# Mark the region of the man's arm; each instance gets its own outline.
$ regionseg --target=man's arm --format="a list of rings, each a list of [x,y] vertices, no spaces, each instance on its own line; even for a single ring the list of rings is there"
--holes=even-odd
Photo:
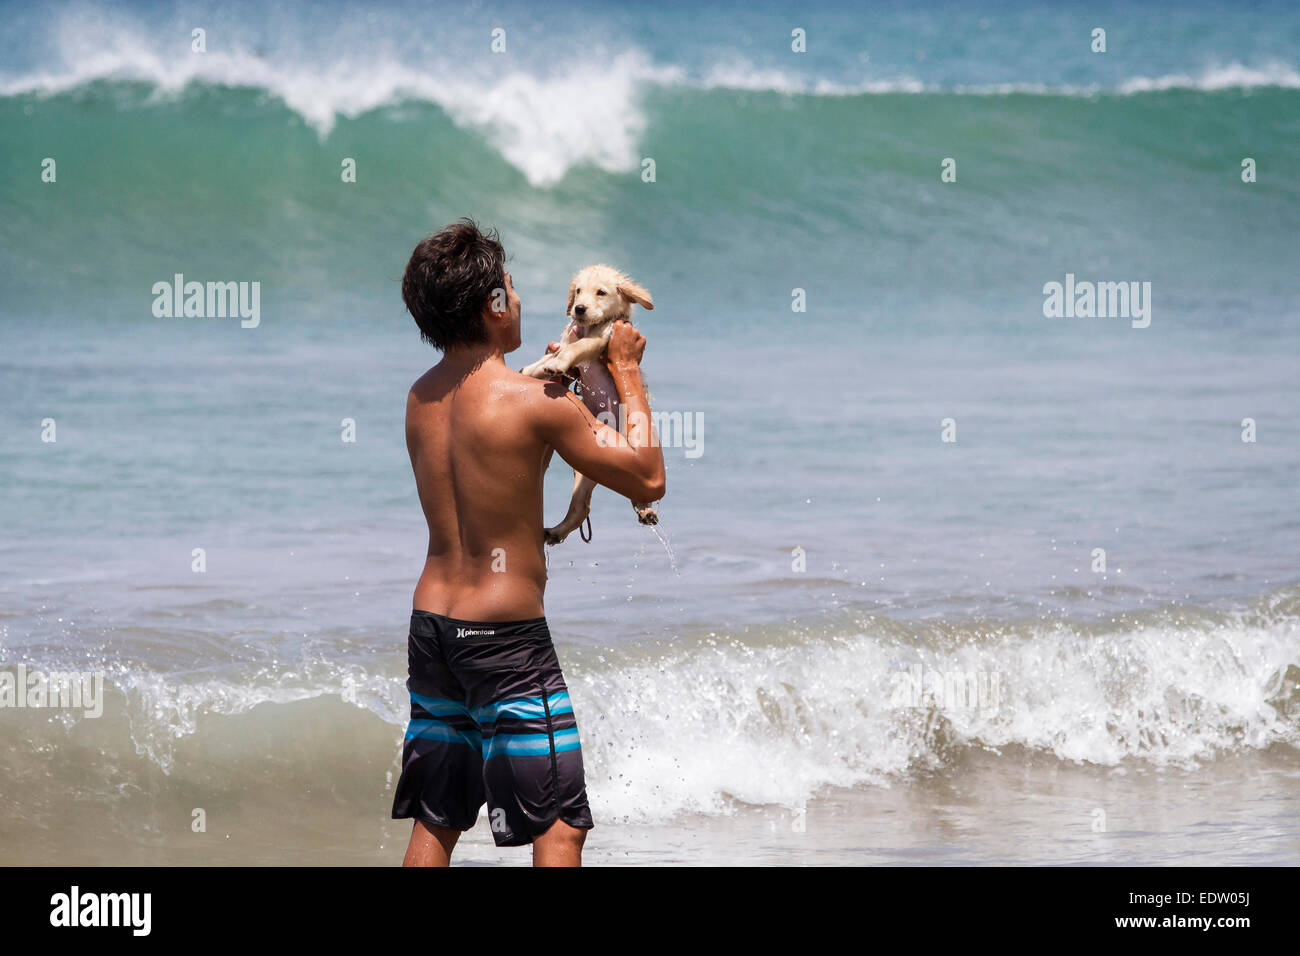
[[[616,323],[606,351],[606,362],[628,421],[628,435],[626,439],[614,428],[597,420],[579,399],[561,385],[547,384],[541,404],[541,437],[559,452],[562,458],[577,471],[634,501],[650,502],[662,499],[667,488],[662,451],[654,440],[648,404],[645,397],[639,366],[646,340],[627,322]]]

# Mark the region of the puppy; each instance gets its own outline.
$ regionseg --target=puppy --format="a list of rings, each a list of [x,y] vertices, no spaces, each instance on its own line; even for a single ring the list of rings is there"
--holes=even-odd
[[[607,265],[599,264],[581,269],[571,281],[565,315],[571,319],[564,330],[558,349],[521,370],[524,375],[544,379],[559,375],[576,374],[581,386],[581,396],[588,409],[602,421],[621,424],[617,391],[602,357],[617,320],[630,320],[633,303],[653,311],[654,305],[648,291],[624,274]],[[591,496],[597,483],[575,471],[575,483],[568,511],[561,523],[545,531],[546,544],[558,544],[589,518]],[[641,524],[656,525],[659,516],[650,504],[633,502]],[[586,542],[590,540],[590,523],[581,535]]]

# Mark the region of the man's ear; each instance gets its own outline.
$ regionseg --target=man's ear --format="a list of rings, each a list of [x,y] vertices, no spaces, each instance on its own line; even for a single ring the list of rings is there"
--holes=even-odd
[[[628,277],[621,276],[616,286],[617,291],[626,298],[648,310],[653,310],[654,306],[649,292],[642,286]]]
[[[498,316],[508,314],[509,310],[509,305],[508,294],[504,286],[498,286],[491,291],[486,300],[484,307],[486,311]]]
[[[573,303],[575,298],[576,280],[571,281],[568,293],[568,297],[565,314],[567,316],[572,316]]]

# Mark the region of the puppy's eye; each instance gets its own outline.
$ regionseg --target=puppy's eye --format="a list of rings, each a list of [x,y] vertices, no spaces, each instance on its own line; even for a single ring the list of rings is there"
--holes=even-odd
[[[581,293],[581,289],[579,288],[580,289],[575,289],[575,295]]]
[[[596,295],[598,296],[602,296],[606,295],[606,291],[602,289],[597,291]]]

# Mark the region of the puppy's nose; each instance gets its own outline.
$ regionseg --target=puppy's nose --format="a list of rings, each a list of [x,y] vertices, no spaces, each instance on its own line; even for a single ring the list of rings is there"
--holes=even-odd
[[[575,314],[580,316],[585,315],[586,310],[587,306],[579,304],[574,307]]]

